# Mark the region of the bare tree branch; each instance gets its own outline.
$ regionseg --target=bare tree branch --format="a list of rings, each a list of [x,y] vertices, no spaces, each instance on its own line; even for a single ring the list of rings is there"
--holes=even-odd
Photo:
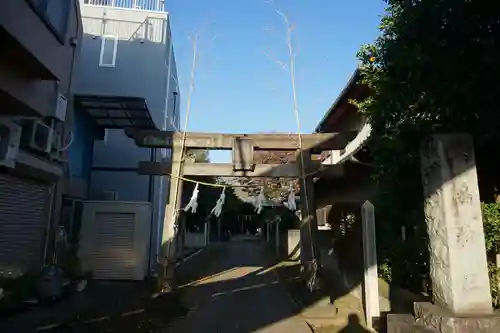
[[[291,190],[299,191],[299,183],[297,179],[281,178],[240,178],[239,183],[247,186],[241,190],[251,195],[256,196],[259,192],[261,187],[264,186],[264,192],[268,199],[277,202],[283,202],[287,197]],[[292,85],[293,97],[293,105],[295,113],[298,114],[298,107],[295,83],[295,59],[297,54],[294,50],[292,36],[295,26],[282,11],[276,8],[273,0],[264,1],[274,6],[277,14],[282,20],[286,30],[286,41],[288,58],[288,62],[280,61],[273,57],[267,52],[263,52],[265,56],[290,75]],[[254,153],[254,163],[259,164],[283,164],[297,161],[298,152],[280,151],[258,151]],[[296,141],[297,151],[301,146],[300,139],[297,133],[290,133],[290,140]],[[269,25],[264,28],[265,31],[272,31],[273,26]],[[300,127],[297,131],[300,132]],[[248,185],[255,185],[251,187]]]
[[[270,54],[264,51],[263,50],[263,54],[272,61],[276,63],[279,66],[285,71],[288,72],[288,65],[286,63],[273,58]]]

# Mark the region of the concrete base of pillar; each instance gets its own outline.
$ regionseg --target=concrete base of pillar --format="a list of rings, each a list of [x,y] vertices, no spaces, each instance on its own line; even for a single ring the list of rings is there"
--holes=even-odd
[[[387,314],[387,333],[436,333],[435,330],[428,329],[415,323],[415,320],[413,316],[408,314]]]
[[[414,316],[409,315],[389,314],[387,317],[387,332],[390,333],[480,333],[493,333],[500,332],[500,312],[497,311],[490,315],[464,316],[459,317],[446,310],[428,302],[416,302],[414,305]]]

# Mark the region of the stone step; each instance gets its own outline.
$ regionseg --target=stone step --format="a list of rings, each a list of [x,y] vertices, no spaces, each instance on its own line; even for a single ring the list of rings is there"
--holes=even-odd
[[[406,314],[387,314],[387,333],[437,333],[436,331],[425,328],[416,324],[412,315]]]
[[[311,325],[315,327],[327,327],[334,326],[343,327],[347,325],[348,321],[348,315],[344,313],[340,313],[339,309],[337,307],[326,302],[319,302],[305,309],[301,313],[301,317]]]
[[[357,328],[361,328],[365,329],[364,319],[360,317],[359,314],[348,314],[350,315],[339,315],[332,317],[302,317],[307,323],[316,329],[324,329],[328,328],[327,332],[339,332],[348,327],[351,329]],[[351,318],[349,318],[354,315],[358,318],[353,322]]]
[[[348,324],[348,319],[346,316],[332,317],[320,317],[302,316],[303,320],[304,320],[310,325],[316,328],[327,327],[346,327]]]
[[[301,314],[304,318],[333,318],[338,316],[338,311],[335,306],[331,305],[318,305],[320,306],[315,305],[307,308],[302,311]]]
[[[302,318],[315,327],[346,327],[349,323],[349,316],[354,315],[358,318],[357,322],[364,326],[364,319],[360,301],[355,297],[351,295],[347,295],[335,300],[333,305],[328,302],[323,301],[315,304],[303,310],[301,313]]]
[[[363,313],[361,301],[355,297],[348,295],[334,301],[333,305],[328,301],[323,301],[323,300],[312,305],[303,310],[304,315],[319,316],[330,316],[347,315],[353,313],[357,313],[361,314]]]

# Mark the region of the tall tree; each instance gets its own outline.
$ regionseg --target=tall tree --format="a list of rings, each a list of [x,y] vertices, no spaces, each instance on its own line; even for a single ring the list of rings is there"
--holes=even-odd
[[[500,66],[496,63],[500,55],[500,14],[495,2],[460,0],[387,0],[388,8],[380,24],[381,36],[373,43],[362,47],[359,53],[363,80],[372,90],[372,97],[354,102],[370,121],[373,127],[371,145],[379,184],[377,194],[377,220],[384,222],[378,225],[382,258],[393,269],[391,278],[401,284],[408,284],[417,288],[427,270],[427,259],[422,211],[423,199],[421,193],[419,159],[419,143],[424,136],[434,133],[448,131],[455,132],[459,131],[473,133],[478,148],[494,141],[498,144],[500,118],[496,98],[500,92],[500,85],[495,81],[500,74]],[[398,242],[401,224],[418,234],[402,245]]]

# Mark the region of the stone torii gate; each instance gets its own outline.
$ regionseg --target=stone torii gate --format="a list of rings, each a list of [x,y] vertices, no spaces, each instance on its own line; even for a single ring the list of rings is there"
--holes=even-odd
[[[322,168],[342,168],[342,166],[322,166],[320,161],[313,161],[312,154],[319,154],[323,151],[343,149],[354,134],[350,132],[338,133],[301,134],[302,143],[300,148],[297,134],[237,134],[178,132],[147,130],[127,129],[126,134],[135,140],[136,146],[148,148],[172,148],[172,161],[164,162],[139,162],[139,173],[147,175],[171,175],[170,187],[163,225],[162,244],[162,259],[159,269],[160,281],[164,289],[172,288],[175,270],[175,263],[177,256],[177,234],[176,229],[178,214],[172,214],[181,208],[182,180],[175,175],[187,176],[244,177],[273,177],[300,178],[301,191],[306,191],[307,195],[301,195],[301,209],[302,215],[301,228],[301,262],[311,262],[313,258],[317,258],[317,251],[315,245],[315,235],[317,231],[316,210],[313,187],[313,179],[314,173]],[[232,150],[233,163],[195,163],[191,161],[183,161],[182,147],[187,149]],[[253,150],[276,151],[296,151],[302,154],[304,169],[299,159],[295,163],[283,164],[253,164]],[[300,175],[307,175],[303,179]],[[173,200],[177,196],[178,200]]]

